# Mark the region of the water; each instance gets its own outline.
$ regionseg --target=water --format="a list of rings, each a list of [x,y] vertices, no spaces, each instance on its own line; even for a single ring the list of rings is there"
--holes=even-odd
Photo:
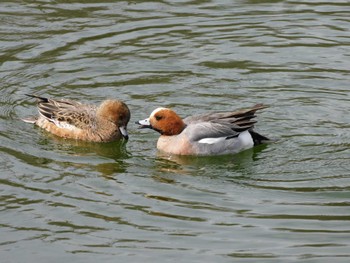
[[[0,182],[1,186],[0,253],[2,262],[141,262],[335,262],[348,262],[350,257],[350,165],[349,98],[350,68],[350,4],[346,1],[209,1],[77,1],[1,1],[0,6],[0,70],[2,95],[0,99]],[[138,130],[134,122],[147,116],[155,108],[161,106],[172,107],[182,116],[213,110],[226,110],[250,106],[263,102],[271,107],[259,113],[257,130],[267,136],[278,139],[276,143],[259,147],[231,156],[197,158],[160,156],[154,148],[158,135],[151,131]],[[66,97],[96,104],[108,97],[120,98],[130,105],[132,117],[129,127],[130,139],[126,145],[121,143],[96,144],[62,140],[23,122],[19,119],[35,112],[34,101],[25,97],[26,92],[55,97]]]

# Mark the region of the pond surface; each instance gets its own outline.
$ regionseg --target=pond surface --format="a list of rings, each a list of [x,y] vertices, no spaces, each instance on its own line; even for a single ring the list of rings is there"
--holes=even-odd
[[[206,1],[62,1],[5,1],[0,2],[0,67],[1,85],[0,110],[0,202],[0,255],[3,262],[201,262],[350,262],[350,5],[348,1],[335,0],[283,1],[274,0]],[[155,147],[158,134],[152,131],[138,130],[134,122],[147,117],[154,108],[161,106],[173,107],[182,117],[206,111],[228,110],[252,106],[258,103],[270,106],[259,113],[256,130],[279,141],[230,156],[195,158],[158,155]],[[34,100],[26,97],[28,92],[57,98],[64,97],[97,104],[106,98],[120,98],[130,106],[132,117],[129,126],[130,139],[127,144],[118,142],[103,144],[86,143],[60,139],[21,121],[23,117],[36,113]]]

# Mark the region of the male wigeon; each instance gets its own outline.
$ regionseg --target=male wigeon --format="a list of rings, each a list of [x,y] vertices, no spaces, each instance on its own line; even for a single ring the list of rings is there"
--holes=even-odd
[[[168,154],[183,155],[216,155],[237,153],[269,140],[269,139],[252,130],[253,126],[256,121],[252,119],[256,117],[255,112],[266,107],[260,103],[251,108],[229,112],[215,112],[192,116],[182,119],[172,110],[167,108],[158,108],[153,111],[149,118],[136,122],[142,128],[150,128],[160,133],[161,135],[157,143],[157,149]]]
[[[26,95],[37,99],[37,105],[40,116],[34,117],[30,117],[23,119],[25,122],[32,123],[60,137],[95,142],[108,142],[117,140],[123,138],[128,139],[127,126],[130,119],[130,112],[128,107],[124,102],[117,100],[105,100],[98,106],[86,104],[71,100],[65,99],[55,100],[33,95],[26,94]]]

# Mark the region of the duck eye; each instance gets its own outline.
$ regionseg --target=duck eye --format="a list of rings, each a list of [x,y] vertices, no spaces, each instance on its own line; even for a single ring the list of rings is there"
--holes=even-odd
[[[162,116],[158,115],[155,116],[155,117],[157,121],[161,120],[162,118]]]

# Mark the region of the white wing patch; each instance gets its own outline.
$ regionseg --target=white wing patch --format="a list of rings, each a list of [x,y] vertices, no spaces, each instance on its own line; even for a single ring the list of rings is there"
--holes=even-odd
[[[45,116],[39,111],[39,115],[43,118],[49,121],[54,123],[57,127],[70,130],[75,130],[79,129],[79,128],[64,121],[59,121],[55,119],[49,118]]]
[[[216,138],[204,138],[198,141],[199,143],[212,144],[213,144],[226,140],[226,137],[220,137]]]
[[[50,120],[54,122],[57,127],[66,129],[71,130],[76,130],[80,128],[77,128],[77,127],[66,122],[62,122],[55,120]]]
[[[241,133],[240,133],[238,137],[237,138],[239,142],[241,148],[246,149],[250,148],[254,146],[254,142],[250,133],[248,132],[250,131],[245,131]],[[210,144],[214,144],[225,141],[227,137],[220,137],[216,138],[204,138],[198,141],[198,143],[207,144],[212,145]]]

